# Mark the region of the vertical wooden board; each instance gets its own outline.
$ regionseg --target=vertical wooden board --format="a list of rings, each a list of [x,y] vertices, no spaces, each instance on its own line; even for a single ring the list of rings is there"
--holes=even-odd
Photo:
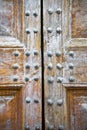
[[[62,88],[62,84],[61,86],[62,81],[62,55],[63,57],[62,48],[62,1],[58,0],[54,1],[50,0],[44,0],[43,3],[43,29],[44,35],[43,33],[44,39],[44,87],[45,93],[44,97],[45,105],[44,110],[45,108],[45,124],[46,128],[44,129],[55,129],[55,130],[60,128],[61,126],[63,129],[63,105],[62,100],[63,102]],[[59,102],[61,102],[61,105],[59,105]],[[59,83],[60,81],[61,83]]]
[[[42,126],[42,87],[41,89],[42,84],[41,77],[42,73],[41,66],[41,24],[41,15],[40,13],[41,9],[41,5],[40,0],[35,0],[37,1],[28,0],[30,1],[25,1],[25,45],[26,49],[25,50],[25,73],[26,91],[26,99],[24,100],[30,99],[30,103],[26,103],[26,115],[25,124],[28,124],[31,130],[39,129],[43,129],[41,128]],[[28,53],[29,55],[29,56],[27,55]]]

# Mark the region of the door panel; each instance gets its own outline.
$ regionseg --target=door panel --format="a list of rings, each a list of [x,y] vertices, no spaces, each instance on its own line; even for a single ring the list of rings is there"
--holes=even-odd
[[[64,66],[63,71],[63,89],[64,103],[64,107],[65,123],[65,130],[79,130],[81,129],[86,130],[87,128],[86,120],[87,122],[86,113],[86,108],[87,102],[86,104],[87,98],[86,92],[87,88],[87,47],[87,38],[86,33],[87,28],[86,23],[87,20],[86,15],[86,10],[87,2],[84,0],[83,1],[77,0],[66,0],[64,3],[64,8],[63,12],[64,16],[64,20],[63,24],[66,26],[64,26],[63,45],[64,50],[63,48],[64,53],[63,62]]]
[[[5,130],[19,130],[19,129],[23,130],[24,125],[23,118],[24,114],[23,109],[23,99],[22,94],[24,90],[21,88],[24,86],[20,85],[19,85],[15,87],[15,85],[0,85],[0,129]]]
[[[48,130],[64,129],[63,126],[63,105],[62,88],[62,79],[63,73],[62,68],[63,70],[62,59],[63,54],[62,51],[62,15],[62,2],[61,0],[57,0],[53,1],[54,0],[44,0],[43,3],[43,24],[44,46],[44,50],[43,48],[44,54],[44,98],[45,104],[44,108],[45,114],[45,129]]]
[[[67,105],[66,103],[67,108],[67,112],[68,124],[69,125],[68,129],[70,130],[74,129],[75,130],[81,130],[79,129],[83,130],[81,129],[86,130],[87,128],[87,122],[86,124],[87,118],[87,114],[86,116],[87,108],[86,110],[87,102],[87,91],[86,93],[87,88],[86,88],[87,86],[86,85],[84,86],[77,86],[73,85],[72,88],[68,85],[68,88],[66,85],[66,92],[67,96],[66,101]]]
[[[87,1],[86,0],[80,1],[82,0],[73,0],[72,3],[72,37],[77,38],[87,38]]]
[[[26,105],[25,124],[25,129],[38,130],[42,129],[42,93],[42,77],[41,58],[41,25],[41,4],[40,0],[34,0],[36,1],[29,0],[24,2],[25,4],[25,34],[24,32],[25,38],[25,48],[26,46],[25,53],[25,73],[26,97]]]

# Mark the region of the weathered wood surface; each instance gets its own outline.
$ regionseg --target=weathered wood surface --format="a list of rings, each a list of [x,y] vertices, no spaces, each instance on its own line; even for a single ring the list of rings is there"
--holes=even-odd
[[[63,128],[63,106],[62,89],[62,84],[61,86],[62,81],[57,81],[59,80],[57,79],[62,80],[62,55],[63,57],[62,50],[62,14],[62,1],[60,0],[54,0],[56,1],[50,0],[44,0],[43,3],[43,19],[44,25],[43,23],[44,35],[44,50],[43,48],[44,54],[44,98],[45,104],[44,108],[45,114],[45,129],[48,130],[54,129],[54,130]],[[59,63],[59,68],[58,66]]]
[[[41,25],[40,27],[41,21],[41,15],[40,13],[41,9],[41,5],[40,0],[34,0],[36,1],[28,0],[30,1],[25,1],[25,33],[24,32],[25,38],[25,48],[26,46],[25,53],[25,73],[26,91],[26,101],[27,99],[27,98],[30,99],[30,103],[28,103],[26,102],[26,109],[25,122],[25,126],[27,126],[32,130],[38,129],[42,129],[42,93],[42,83],[41,72],[42,74],[41,67]],[[28,56],[26,56],[27,51],[28,52],[31,54]],[[27,76],[28,80],[26,82],[26,78]],[[29,67],[26,66],[28,65]]]
[[[82,0],[73,0],[72,5],[72,37],[79,38],[87,38],[87,1],[85,0],[80,1]]]
[[[24,91],[23,84],[17,86],[17,84],[15,87],[15,84],[11,85],[7,84],[8,85],[1,85],[0,83],[0,129],[3,130],[20,130],[18,129],[24,130],[24,105],[23,106],[24,101],[24,97],[23,95]]]
[[[63,88],[64,106],[64,122],[65,130],[78,130],[83,129],[83,130],[87,129],[87,125],[86,123],[87,119],[86,117],[86,113],[87,107],[86,109],[87,101],[87,96],[86,92],[87,88],[87,41],[86,37],[87,37],[86,33],[87,28],[86,23],[87,19],[86,18],[86,11],[85,7],[87,6],[87,2],[84,0],[83,1],[77,0],[65,0],[63,6],[63,23],[64,27],[63,38],[63,53],[64,51],[63,60]],[[83,14],[84,12],[84,16]]]
[[[3,36],[1,35],[6,36],[11,36],[21,40],[22,42],[23,38],[23,35],[24,31],[23,33],[24,26],[23,22],[24,22],[23,16],[24,12],[23,0],[19,1],[21,0],[0,0],[0,35]]]

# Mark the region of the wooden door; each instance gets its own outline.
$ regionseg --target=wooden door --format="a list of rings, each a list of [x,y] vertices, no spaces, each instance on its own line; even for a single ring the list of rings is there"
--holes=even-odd
[[[24,45],[19,42],[23,40],[22,33],[23,35],[23,30],[22,25],[23,27],[22,19],[23,19],[22,15],[23,11],[22,9],[23,5],[23,1],[21,0],[20,4],[19,1],[20,0],[0,0],[0,130],[23,130],[24,128],[24,104],[25,88],[23,79],[24,77]]]
[[[87,128],[87,78],[87,28],[87,0],[34,0],[36,1],[28,0],[0,0],[0,129],[3,130],[53,130],[86,130]]]

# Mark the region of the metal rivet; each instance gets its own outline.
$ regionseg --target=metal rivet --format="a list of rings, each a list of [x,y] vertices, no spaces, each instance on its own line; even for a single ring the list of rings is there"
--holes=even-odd
[[[30,51],[26,51],[25,54],[26,56],[30,56]]]
[[[63,67],[59,62],[56,66],[57,68],[57,69],[61,70]]]
[[[70,76],[69,80],[70,82],[74,82],[75,80],[76,79],[72,76]]]
[[[50,99],[48,99],[47,102],[47,104],[51,106],[52,104],[53,106],[53,101]]]
[[[62,31],[60,27],[59,26],[56,30],[56,31],[59,35]]]
[[[30,11],[26,11],[25,14],[25,16],[29,16],[30,15]]]
[[[57,8],[56,11],[57,14],[61,14],[62,10],[59,8]]]
[[[48,12],[51,16],[53,13],[53,9],[51,7],[49,10],[48,8]]]
[[[39,101],[36,97],[34,100],[34,103],[39,103]]]
[[[28,124],[27,123],[24,127],[25,130],[30,130],[30,128]]]
[[[35,130],[40,130],[40,127],[39,126],[35,126]]]
[[[31,101],[30,97],[26,97],[26,103],[30,103]]]
[[[69,52],[69,56],[74,57],[74,53],[75,52],[71,51]]]
[[[13,53],[15,57],[18,57],[20,54],[20,52],[18,51],[16,51]]]
[[[29,81],[29,77],[27,75],[25,78],[26,83],[27,82]]]
[[[38,77],[34,77],[34,81],[38,81],[40,79]]]
[[[72,69],[73,69],[74,66],[73,63],[69,63],[69,68]]]
[[[48,69],[51,70],[52,70],[53,66],[52,63],[49,63],[48,65]]]
[[[14,70],[15,69],[18,69],[19,67],[20,66],[16,63],[12,66]]]
[[[53,55],[54,54],[50,51],[47,52],[48,57],[52,57]]]
[[[57,81],[58,83],[62,83],[63,82],[63,78],[61,77],[57,77]]]
[[[61,100],[60,98],[58,101],[57,99],[57,104],[58,106],[62,106],[63,102],[62,98]]]
[[[39,68],[39,64],[38,63],[34,65],[34,68],[37,69]]]
[[[64,126],[60,125],[59,124],[58,130],[64,130]]]
[[[39,54],[38,50],[34,50],[34,55],[38,56],[37,55]]]
[[[30,29],[26,29],[26,33],[29,34],[30,34]]]
[[[48,83],[52,84],[54,82],[54,78],[52,77],[51,76],[48,80]]]
[[[61,56],[61,52],[59,51],[57,51],[56,54],[57,57],[60,57]]]
[[[47,33],[52,33],[52,28],[50,27],[48,27],[47,31],[49,32]]]
[[[25,67],[26,69],[30,69],[30,64],[28,63],[26,63]]]
[[[48,128],[48,130],[54,130],[54,125],[50,125]]]
[[[38,12],[34,11],[33,10],[33,14],[36,18],[38,16]]]
[[[38,29],[35,28],[33,31],[35,32],[33,33],[38,33]]]
[[[16,81],[14,82],[18,81],[19,77],[20,76],[13,76],[13,81]]]

